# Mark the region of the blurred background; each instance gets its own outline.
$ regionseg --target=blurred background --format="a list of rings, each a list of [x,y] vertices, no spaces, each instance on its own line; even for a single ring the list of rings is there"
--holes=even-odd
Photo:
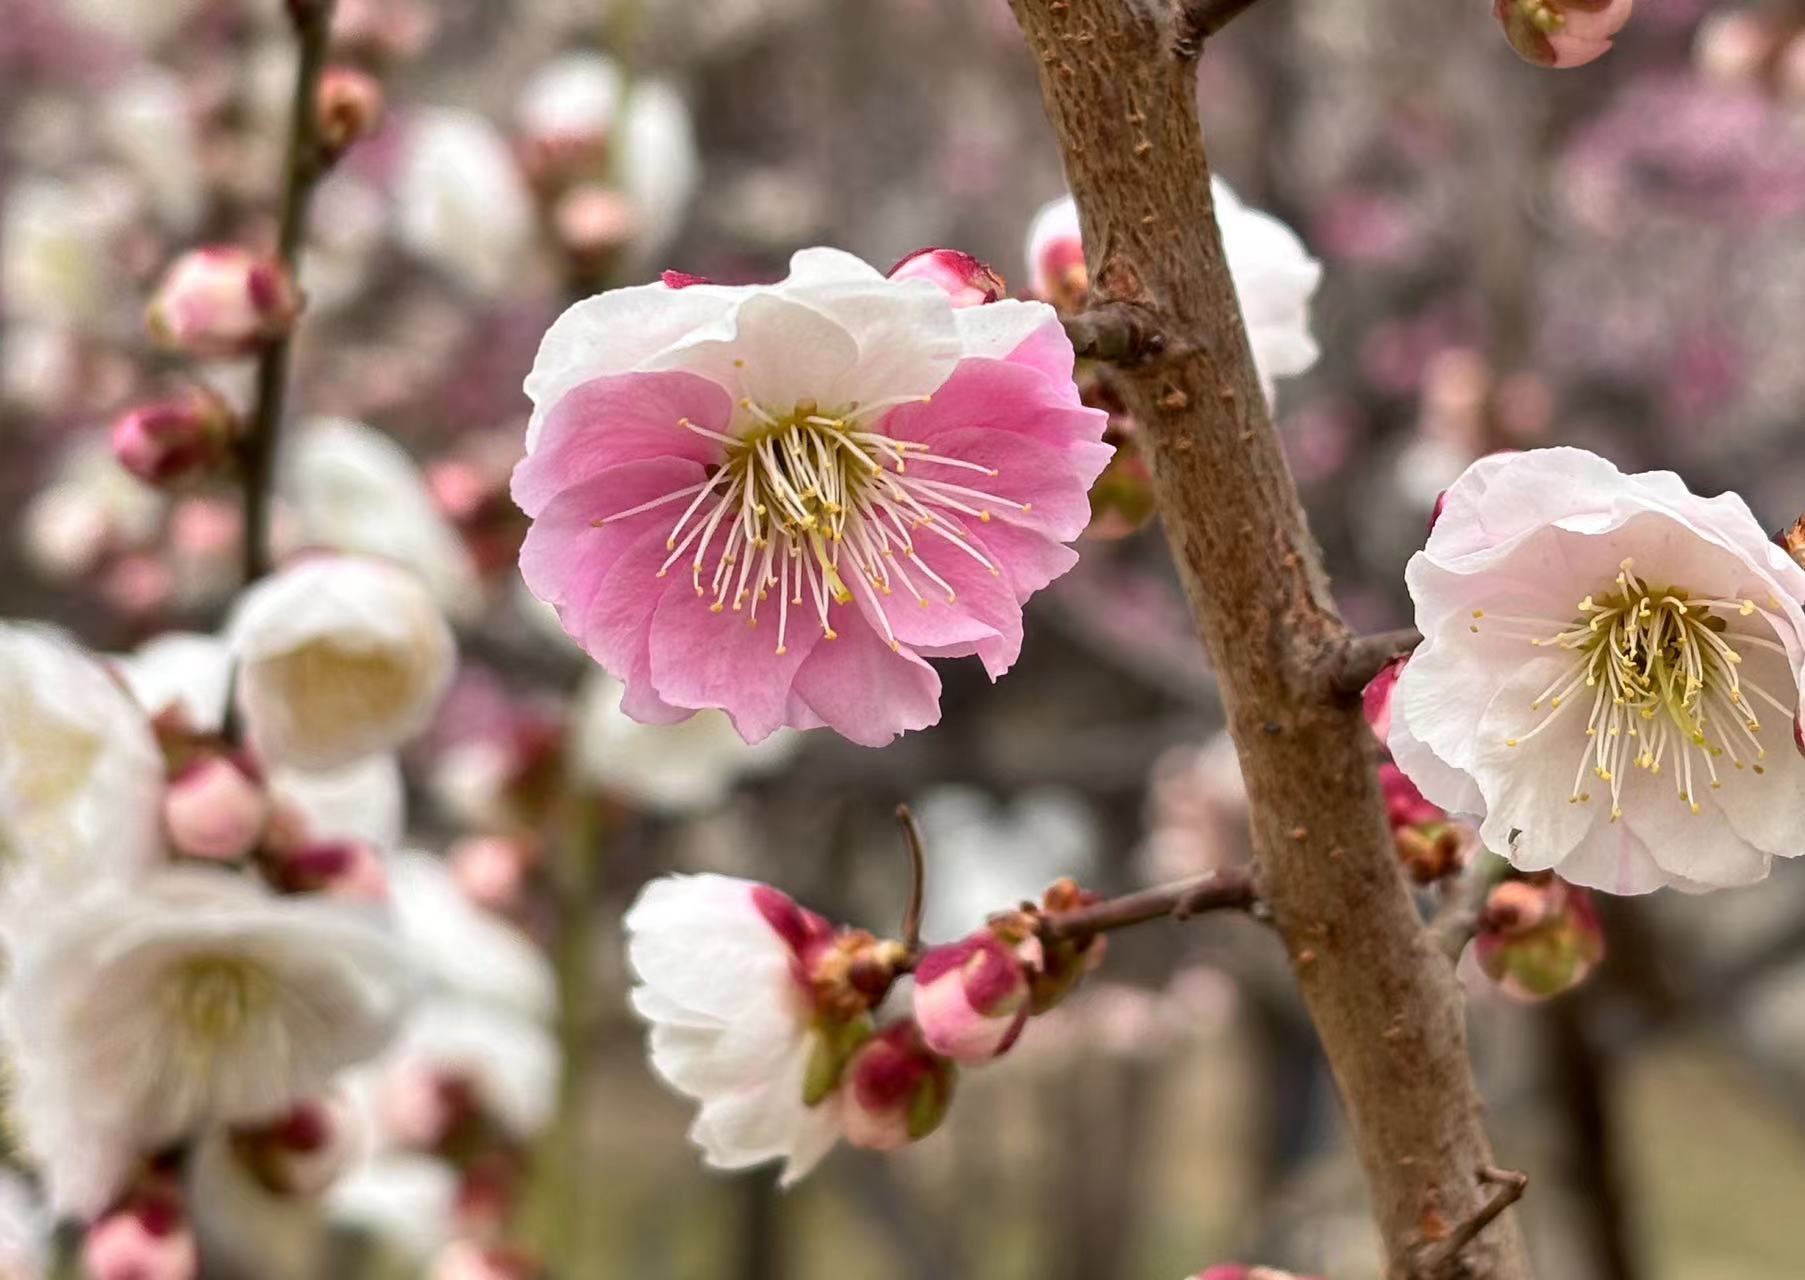
[[[928,938],[951,938],[1067,873],[1106,893],[1246,860],[1244,800],[1206,668],[1132,468],[1117,476],[1077,570],[1034,601],[1020,666],[993,688],[972,663],[947,664],[944,722],[876,752],[815,732],[744,750],[716,720],[645,730],[521,588],[513,561],[525,524],[506,496],[528,409],[519,387],[544,328],[570,299],[672,268],[729,281],[775,278],[796,246],[835,243],[881,266],[924,244],[970,250],[1022,288],[1027,223],[1063,186],[1028,60],[1002,0],[339,0],[334,59],[380,76],[387,111],[319,190],[301,276],[308,295],[280,475],[285,546],[342,545],[414,562],[458,623],[464,667],[438,728],[407,760],[411,845],[448,858],[470,897],[542,946],[557,974],[563,1081],[534,1131],[510,1136],[523,1184],[507,1230],[562,1278],[1169,1280],[1232,1257],[1348,1280],[1377,1276],[1375,1240],[1326,1076],[1276,944],[1241,917],[1156,925],[1113,939],[1106,969],[996,1066],[968,1075],[942,1132],[897,1157],[842,1150],[798,1189],[706,1172],[683,1137],[691,1106],[657,1085],[626,1004],[619,916],[645,879],[669,869],[715,869],[774,882],[825,915],[893,932],[908,889],[893,807],[913,803],[928,836]],[[1288,221],[1326,268],[1313,311],[1322,360],[1278,390],[1279,423],[1346,614],[1364,630],[1408,622],[1401,575],[1438,493],[1473,458],[1497,448],[1583,443],[1629,469],[1673,467],[1702,492],[1734,487],[1777,529],[1805,510],[1805,364],[1795,349],[1805,298],[1805,7],[1644,0],[1611,54],[1583,71],[1545,72],[1515,59],[1481,0],[1267,0],[1208,45],[1198,85],[1213,163],[1247,201]],[[239,511],[230,490],[169,496],[141,487],[111,461],[106,423],[168,372],[142,335],[144,300],[173,252],[209,240],[269,245],[294,50],[276,0],[0,0],[0,615],[61,623],[99,650],[126,652],[165,630],[213,630],[235,589]],[[1521,1209],[1544,1275],[1564,1280],[1765,1280],[1802,1273],[1805,1182],[1805,868],[1784,865],[1758,890],[1600,902],[1606,958],[1584,983],[1542,1002],[1500,990],[1469,965],[1472,1033],[1502,1160],[1533,1179]],[[454,1229],[392,1202],[389,1213],[335,1213],[331,1250],[243,1275],[416,1276],[418,1243]],[[207,375],[228,398],[249,396],[249,369],[222,362]]]

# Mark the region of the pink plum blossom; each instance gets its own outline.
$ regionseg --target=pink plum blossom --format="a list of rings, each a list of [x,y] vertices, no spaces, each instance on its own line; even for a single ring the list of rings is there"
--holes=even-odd
[[[1405,574],[1424,639],[1397,681],[1389,743],[1396,763],[1431,803],[1480,820],[1483,843],[1524,871],[1556,870],[1567,881],[1612,892],[1639,894],[1668,884],[1694,890],[1750,883],[1766,876],[1772,856],[1794,856],[1805,811],[1805,762],[1791,746],[1805,661],[1805,572],[1770,538],[1736,495],[1699,498],[1672,472],[1627,474],[1587,451],[1562,447],[1481,458],[1449,489],[1442,517]]]
[[[534,522],[520,556],[524,579],[590,654],[625,684],[622,709],[643,722],[673,722],[708,707],[723,708],[749,743],[784,727],[827,727],[872,746],[938,721],[940,678],[926,658],[977,654],[993,679],[1010,669],[1022,644],[1022,603],[1077,561],[1068,546],[1089,520],[1086,491],[1112,452],[1101,440],[1106,415],[1079,405],[1071,377],[1073,354],[1055,313],[1044,304],[1009,301],[957,309],[935,284],[891,281],[849,254],[818,248],[797,253],[787,279],[773,286],[653,285],[611,291],[575,305],[548,331],[526,385],[535,407],[512,493]]]
[[[85,1274],[95,1280],[190,1280],[200,1271],[196,1242],[178,1191],[159,1182],[131,1196],[123,1205],[96,1221],[88,1230],[82,1244],[82,1266]]]

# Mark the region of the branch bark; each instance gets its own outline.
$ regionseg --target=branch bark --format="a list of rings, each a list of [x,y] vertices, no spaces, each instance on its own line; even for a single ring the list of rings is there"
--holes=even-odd
[[[1078,357],[1128,364],[1164,350],[1164,340],[1151,313],[1130,303],[1111,303],[1089,308],[1063,318],[1063,325]]]
[[[1351,637],[1341,644],[1326,663],[1326,672],[1330,691],[1337,696],[1349,697],[1360,694],[1388,663],[1413,651],[1422,640],[1421,633],[1412,627],[1398,630]]]
[[[1485,1205],[1473,1171],[1495,1165],[1465,1045],[1462,1005],[1453,975],[1419,919],[1396,864],[1368,754],[1370,735],[1358,708],[1328,693],[1330,663],[1347,643],[1257,379],[1213,214],[1192,61],[1177,52],[1182,34],[1175,11],[1121,0],[1010,0],[1033,56],[1081,218],[1095,304],[1129,303],[1154,315],[1164,350],[1120,371],[1118,382],[1141,431],[1165,528],[1220,684],[1253,809],[1260,897],[1270,908],[1342,1095],[1393,1276],[1410,1276],[1424,1240],[1438,1224],[1471,1220]],[[1471,1280],[1526,1280],[1530,1269],[1514,1220],[1508,1215],[1464,1247],[1459,1261]]]
[[[1078,938],[1166,918],[1184,920],[1211,910],[1247,910],[1256,906],[1257,898],[1251,874],[1241,869],[1229,869],[1099,902],[1090,906],[1043,916],[1040,933],[1049,941]]]

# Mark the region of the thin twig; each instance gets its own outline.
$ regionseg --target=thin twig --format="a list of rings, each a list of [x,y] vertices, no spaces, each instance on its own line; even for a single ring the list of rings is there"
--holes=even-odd
[[[1338,697],[1351,697],[1359,694],[1389,662],[1414,650],[1422,641],[1421,633],[1413,627],[1349,638],[1330,651],[1324,664],[1324,675],[1330,692]]]
[[[1165,341],[1151,312],[1129,303],[1111,302],[1097,305],[1063,318],[1064,327],[1078,357],[1121,363],[1132,363],[1165,350]]]
[[[325,167],[317,135],[317,89],[325,61],[334,0],[290,0],[288,6],[295,30],[299,53],[284,173],[277,252],[284,269],[294,278],[312,192]],[[278,441],[288,379],[292,331],[272,340],[258,358],[255,407],[241,449],[244,508],[243,575],[247,583],[267,573],[271,560],[270,510]]]
[[[1235,867],[1129,894],[1087,906],[1042,917],[1040,929],[1043,938],[1054,941],[1078,938],[1165,918],[1181,921],[1205,912],[1217,910],[1255,911],[1259,900],[1250,871]]]
[[[1461,1254],[1485,1228],[1522,1197],[1528,1184],[1528,1176],[1523,1172],[1487,1166],[1477,1172],[1480,1182],[1496,1185],[1493,1195],[1442,1239],[1427,1245],[1420,1251],[1415,1268],[1415,1280],[1450,1280],[1463,1273],[1455,1270]]]
[[[914,954],[919,951],[925,887],[925,866],[923,838],[918,824],[908,804],[897,805],[896,817],[900,826],[911,869],[911,891],[901,928],[902,940],[909,953]]]
[[[1253,6],[1256,0],[1182,0],[1178,8],[1172,54],[1183,61],[1200,56],[1206,38],[1217,33],[1242,13]]]

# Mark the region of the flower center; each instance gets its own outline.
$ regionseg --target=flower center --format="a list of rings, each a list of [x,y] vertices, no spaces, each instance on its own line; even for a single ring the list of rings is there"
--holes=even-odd
[[[180,1024],[188,1033],[187,1041],[193,1050],[203,1055],[237,1038],[249,1023],[261,1015],[275,995],[271,977],[261,968],[244,959],[220,956],[200,956],[183,961],[170,973],[165,991]]]
[[[1695,790],[1701,775],[1713,789],[1719,788],[1718,761],[1763,775],[1766,752],[1758,736],[1762,726],[1748,695],[1790,717],[1785,705],[1741,672],[1742,656],[1730,642],[1785,653],[1777,642],[1747,633],[1731,633],[1722,609],[1746,617],[1756,613],[1755,601],[1694,598],[1678,587],[1658,588],[1636,575],[1630,560],[1624,560],[1612,591],[1580,600],[1575,618],[1553,635],[1527,636],[1532,645],[1570,651],[1574,660],[1529,704],[1532,711],[1548,710],[1542,720],[1522,736],[1505,739],[1507,747],[1518,748],[1559,720],[1570,706],[1589,703],[1589,715],[1569,803],[1588,803],[1592,795],[1583,787],[1587,770],[1610,788],[1612,822],[1622,817],[1622,785],[1630,764],[1658,775],[1671,764],[1677,796],[1696,814],[1702,811]],[[1502,618],[1496,621],[1539,624],[1542,619]]]
[[[931,445],[892,437],[872,428],[877,418],[900,402],[925,402],[928,398],[911,396],[862,406],[856,403],[828,412],[805,400],[779,415],[745,397],[740,400],[735,434],[717,432],[682,418],[676,425],[722,445],[723,459],[704,480],[594,522],[598,527],[685,498],[691,499],[666,538],[669,555],[657,572],[659,578],[688,556],[694,590],[717,613],[731,609],[756,628],[760,606],[776,590],[776,655],[785,654],[791,607],[811,608],[826,640],[838,638],[828,611],[863,594],[892,649],[901,649],[880,599],[901,590],[925,608],[938,597],[956,604],[955,588],[917,554],[917,534],[940,539],[996,576],[1000,567],[963,529],[958,516],[989,523],[994,509],[1031,510],[980,488],[908,473],[909,463],[923,463],[996,477],[997,469],[933,452]]]

